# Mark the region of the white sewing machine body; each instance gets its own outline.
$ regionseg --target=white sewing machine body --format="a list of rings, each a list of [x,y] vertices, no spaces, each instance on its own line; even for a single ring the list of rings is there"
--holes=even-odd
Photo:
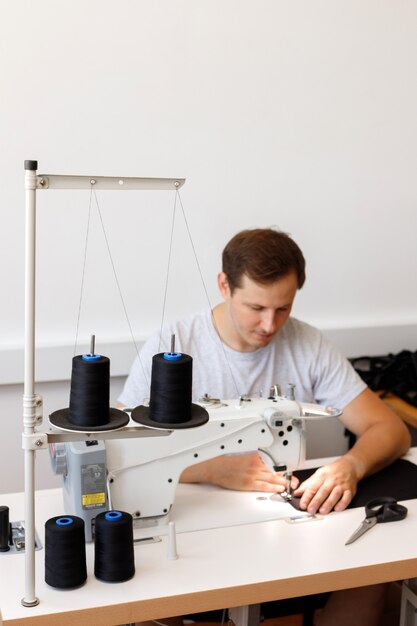
[[[115,440],[106,442],[107,466],[111,506],[131,513],[137,519],[166,516],[174,502],[175,490],[182,472],[187,466],[224,454],[236,454],[259,450],[267,464],[290,470],[300,467],[305,458],[305,434],[301,408],[298,403],[284,399],[276,400],[251,399],[244,401],[228,401],[209,409],[210,419],[205,425],[195,428],[173,430],[166,436],[121,441]]]
[[[205,404],[210,418],[204,425],[192,428],[164,429],[151,429],[153,436],[138,436],[121,439],[110,439],[95,446],[88,442],[59,444],[61,454],[66,458],[57,472],[64,475],[64,492],[65,512],[83,517],[86,523],[86,537],[88,542],[93,537],[91,528],[95,515],[103,510],[116,509],[132,513],[136,526],[166,524],[174,501],[176,488],[183,470],[191,465],[217,456],[244,453],[258,450],[265,462],[275,471],[292,471],[302,466],[305,459],[305,420],[341,415],[337,409],[302,403],[279,396],[267,399],[243,399]],[[98,470],[98,484],[103,481],[101,468],[105,465],[107,477],[107,488],[90,489],[95,480],[87,478]],[[149,435],[149,429],[145,428],[142,433]]]

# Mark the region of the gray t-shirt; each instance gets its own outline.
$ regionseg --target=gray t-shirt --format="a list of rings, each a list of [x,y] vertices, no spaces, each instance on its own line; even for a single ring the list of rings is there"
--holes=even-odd
[[[305,402],[314,402],[343,409],[367,387],[346,359],[316,328],[291,317],[268,345],[251,352],[239,352],[223,345],[214,327],[210,310],[206,310],[181,320],[172,326],[161,339],[157,332],[147,340],[140,353],[140,360],[136,358],[118,401],[131,408],[143,404],[144,398],[149,398],[152,358],[156,353],[170,350],[170,337],[175,334],[175,350],[190,355],[193,359],[193,384],[192,397],[195,402],[205,394],[225,400],[237,398],[243,394],[267,397],[271,386],[278,383],[284,393],[288,382],[296,385],[295,395],[297,400]]]

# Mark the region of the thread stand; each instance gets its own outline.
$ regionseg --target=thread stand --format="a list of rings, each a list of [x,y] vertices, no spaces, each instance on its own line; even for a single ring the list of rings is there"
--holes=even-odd
[[[177,191],[184,183],[186,179],[164,178],[112,177],[92,176],[37,175],[38,162],[33,160],[26,160],[24,164],[25,174],[25,344],[23,410],[23,436],[25,486],[24,490],[26,543],[25,558],[25,594],[21,602],[24,607],[35,607],[39,602],[35,590],[35,450],[46,449],[49,441],[49,433],[35,430],[40,421],[39,416],[39,397],[35,392],[35,306],[36,284],[36,195],[38,190],[59,189],[91,190],[93,185],[96,190],[166,190]],[[59,434],[53,434],[53,441],[65,440],[60,438]],[[100,433],[96,437],[102,438]]]

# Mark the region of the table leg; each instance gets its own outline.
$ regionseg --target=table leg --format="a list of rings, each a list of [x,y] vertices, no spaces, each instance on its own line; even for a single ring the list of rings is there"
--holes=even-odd
[[[399,626],[417,626],[417,578],[406,580],[402,582],[401,604],[400,622]]]
[[[251,605],[248,605],[230,608],[228,609],[229,619],[232,620],[235,626],[259,626],[260,622],[260,604],[255,604]]]

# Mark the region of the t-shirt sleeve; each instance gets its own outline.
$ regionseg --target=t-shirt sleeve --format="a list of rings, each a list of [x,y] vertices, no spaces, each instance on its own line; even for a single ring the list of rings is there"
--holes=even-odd
[[[318,351],[316,363],[313,387],[316,401],[321,404],[333,406],[342,410],[362,392],[367,386],[354,369],[348,360],[325,336],[320,333],[318,344]]]
[[[151,374],[152,358],[158,350],[159,339],[159,335],[152,335],[145,343],[132,365],[130,372],[125,382],[122,392],[118,398],[118,402],[123,404],[126,407],[133,408],[142,404],[147,397],[149,399]]]

